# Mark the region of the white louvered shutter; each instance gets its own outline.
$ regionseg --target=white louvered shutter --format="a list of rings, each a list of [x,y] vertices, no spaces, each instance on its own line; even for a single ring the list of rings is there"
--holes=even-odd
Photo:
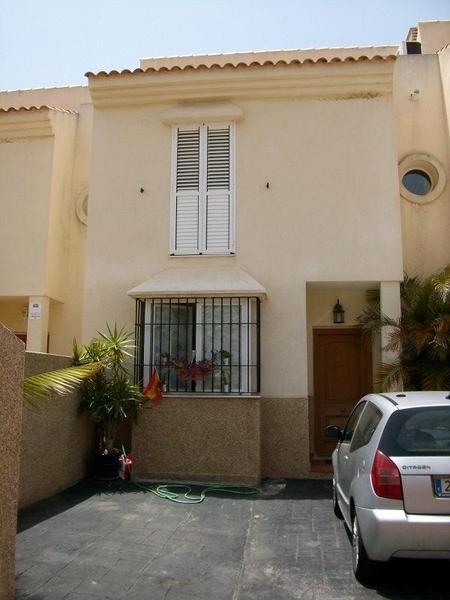
[[[200,220],[200,127],[190,129],[177,128],[176,133],[176,144],[174,174],[174,196],[175,206],[173,207],[175,220],[174,227],[172,248],[175,253],[182,254],[194,254],[199,252]]]
[[[172,254],[215,254],[232,253],[234,249],[233,161],[232,155],[234,130],[232,125],[217,124],[194,127],[175,127],[173,131],[172,208],[171,248]]]
[[[231,126],[206,126],[206,173],[205,206],[205,252],[212,253],[230,252],[232,248],[232,202],[231,145]]]

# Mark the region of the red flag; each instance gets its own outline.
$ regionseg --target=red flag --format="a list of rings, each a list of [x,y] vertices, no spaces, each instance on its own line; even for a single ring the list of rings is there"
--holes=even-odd
[[[160,379],[156,369],[154,369],[152,375],[148,384],[143,388],[142,394],[146,396],[155,404],[159,404],[162,398],[162,387]]]

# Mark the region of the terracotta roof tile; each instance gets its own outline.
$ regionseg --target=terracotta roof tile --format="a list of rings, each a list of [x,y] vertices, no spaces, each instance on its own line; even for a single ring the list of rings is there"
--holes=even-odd
[[[167,66],[139,68],[133,70],[125,69],[121,71],[113,70],[108,72],[104,71],[100,71],[96,73],[90,72],[85,73],[85,77],[104,77],[141,74],[155,72],[199,71],[205,70],[234,69],[249,67],[255,67],[301,65],[323,63],[338,63],[361,62],[365,61],[376,62],[392,60],[396,60],[396,54],[378,55],[378,54],[370,57],[366,55],[328,58],[324,57],[320,57],[316,59],[311,58],[284,60],[260,60],[232,62],[228,62],[224,64],[214,63],[210,65],[202,63],[197,65],[188,64],[183,66],[175,65],[169,67]]]
[[[45,110],[52,110],[71,114],[75,114],[75,112],[67,109],[63,109],[56,107],[45,105],[38,106],[24,106],[16,107],[12,106],[7,108],[0,108],[0,113],[26,112],[38,111]]]

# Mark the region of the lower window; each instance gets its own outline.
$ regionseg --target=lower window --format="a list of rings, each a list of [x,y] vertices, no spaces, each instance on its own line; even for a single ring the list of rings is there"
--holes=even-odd
[[[136,347],[135,379],[143,386],[147,383],[154,369],[158,372],[164,392],[252,394],[260,392],[260,299],[252,297],[203,298],[157,298],[137,300],[136,309]]]

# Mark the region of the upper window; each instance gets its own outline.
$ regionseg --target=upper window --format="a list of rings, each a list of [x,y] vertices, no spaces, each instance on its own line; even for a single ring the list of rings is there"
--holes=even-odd
[[[173,127],[173,152],[171,218],[171,255],[218,254],[234,254],[234,183],[233,154],[234,126],[230,124],[204,124],[197,126]]]

